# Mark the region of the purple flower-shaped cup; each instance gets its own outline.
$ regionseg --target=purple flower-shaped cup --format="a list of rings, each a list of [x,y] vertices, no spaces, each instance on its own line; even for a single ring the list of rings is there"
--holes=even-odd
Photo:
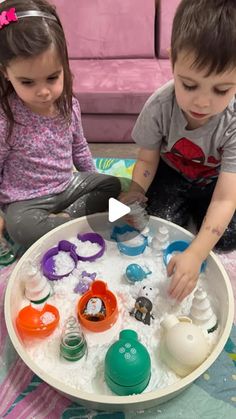
[[[50,280],[57,280],[61,279],[66,276],[67,276],[76,268],[78,260],[74,245],[68,241],[64,240],[61,240],[56,247],[49,249],[44,255],[41,263],[43,274]],[[74,264],[73,269],[71,269],[67,272],[62,275],[56,274],[55,263],[54,256],[58,254],[59,252],[60,251],[68,252]]]
[[[104,254],[105,248],[105,242],[102,236],[96,233],[90,232],[89,233],[79,234],[77,236],[79,240],[83,242],[90,241],[91,243],[95,243],[99,245],[101,248],[97,253],[90,256],[81,256],[78,251],[78,249],[76,249],[76,252],[78,260],[92,262],[99,258]]]

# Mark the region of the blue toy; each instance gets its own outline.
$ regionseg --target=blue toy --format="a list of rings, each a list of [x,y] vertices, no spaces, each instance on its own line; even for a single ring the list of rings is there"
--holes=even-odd
[[[141,235],[140,231],[128,225],[124,225],[120,227],[119,226],[115,226],[112,232],[111,237],[111,238],[117,242],[118,250],[119,248],[120,252],[126,254],[124,255],[132,256],[136,256],[143,253],[145,250],[148,244],[148,238],[142,234]],[[138,236],[138,235],[143,238],[143,243],[139,245],[135,246],[131,246],[127,245],[123,242],[122,243],[121,239],[117,237],[125,234],[127,233],[133,233],[133,237]]]
[[[128,280],[128,281],[132,282],[136,282],[141,281],[146,278],[146,277],[152,273],[147,267],[142,268],[140,265],[136,264],[129,264],[126,269],[126,273],[125,273]]]
[[[167,266],[171,257],[173,254],[174,253],[178,253],[182,252],[186,250],[190,244],[190,242],[184,241],[178,240],[180,241],[174,241],[170,243],[164,251],[163,258],[165,265]],[[200,273],[204,272],[206,267],[206,261],[204,261],[201,266]]]

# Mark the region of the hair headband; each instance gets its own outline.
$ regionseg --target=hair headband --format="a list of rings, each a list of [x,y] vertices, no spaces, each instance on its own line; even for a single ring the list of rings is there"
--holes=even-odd
[[[22,18],[29,17],[41,17],[53,20],[57,22],[57,18],[54,15],[36,10],[31,10],[19,12],[16,13],[15,8],[11,8],[7,11],[3,11],[0,15],[0,29],[12,22],[15,22]]]

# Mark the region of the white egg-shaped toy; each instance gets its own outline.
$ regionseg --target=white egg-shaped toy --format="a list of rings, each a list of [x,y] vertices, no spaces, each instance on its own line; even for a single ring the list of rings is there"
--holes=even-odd
[[[209,353],[209,345],[203,332],[198,326],[188,322],[179,321],[177,317],[173,315],[167,315],[161,323],[161,324],[164,329],[164,334],[161,346],[161,356],[164,362],[177,374],[182,377],[183,377],[189,374],[199,366],[207,357]]]

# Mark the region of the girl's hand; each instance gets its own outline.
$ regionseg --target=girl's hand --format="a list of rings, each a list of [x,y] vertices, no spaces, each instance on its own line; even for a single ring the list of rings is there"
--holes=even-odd
[[[140,213],[135,215],[136,214],[132,213],[133,208],[131,206],[131,212],[124,217],[124,221],[131,226],[139,230],[144,228],[146,224],[146,222],[144,218],[144,214],[146,214],[145,208],[145,204],[147,200],[147,198],[143,193],[134,191],[132,192],[125,192],[121,193],[118,199],[123,203],[128,206],[133,204],[136,206],[135,204],[141,204],[140,207]],[[143,208],[143,215],[142,212],[142,206]]]
[[[188,295],[192,292],[195,287],[197,283],[198,278],[202,262],[196,253],[192,252],[191,249],[188,249],[183,252],[179,254],[173,256],[167,266],[167,270],[168,276],[172,276],[170,286],[168,292],[171,298],[181,301]]]

